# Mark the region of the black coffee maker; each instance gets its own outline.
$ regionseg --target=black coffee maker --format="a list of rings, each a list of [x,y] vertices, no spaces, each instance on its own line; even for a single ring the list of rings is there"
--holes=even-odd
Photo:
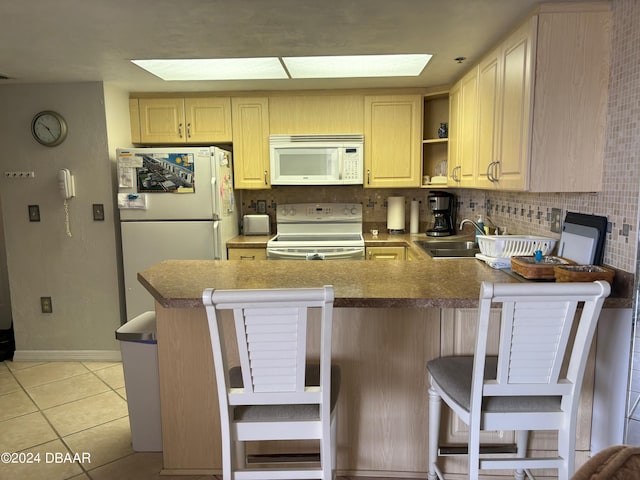
[[[442,191],[431,191],[428,197],[428,203],[434,217],[434,227],[426,231],[426,235],[436,237],[449,236],[455,234],[455,196],[450,193]]]

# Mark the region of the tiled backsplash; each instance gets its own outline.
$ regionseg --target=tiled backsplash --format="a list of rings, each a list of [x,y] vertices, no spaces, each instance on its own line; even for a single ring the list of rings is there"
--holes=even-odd
[[[490,192],[480,190],[450,189],[456,195],[458,206],[458,223],[463,218],[475,219],[479,213],[488,217],[495,225],[506,228],[510,234],[534,234],[559,238],[560,234],[550,232],[550,213],[552,208],[562,209],[562,220],[567,211],[607,216],[610,224],[605,246],[605,263],[629,272],[636,270],[633,264],[635,249],[633,233],[637,228],[635,219],[631,217],[635,208],[631,205],[618,205],[616,209],[610,206],[618,191],[583,194],[550,194]],[[273,224],[275,220],[275,206],[280,203],[333,202],[349,202],[362,203],[365,228],[386,229],[387,207],[386,199],[391,196],[404,196],[406,200],[406,227],[408,231],[411,199],[420,201],[420,233],[431,227],[433,220],[426,201],[430,191],[426,189],[365,189],[360,186],[335,186],[331,187],[275,187],[270,190],[248,191],[238,192],[242,206],[242,213],[256,213],[258,200],[265,200]]]

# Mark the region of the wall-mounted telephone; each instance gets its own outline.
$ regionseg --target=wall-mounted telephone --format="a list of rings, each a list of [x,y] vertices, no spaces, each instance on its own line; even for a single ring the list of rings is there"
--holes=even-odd
[[[69,211],[68,200],[75,196],[75,183],[74,178],[69,169],[61,169],[58,173],[58,184],[60,193],[64,200],[65,222],[66,233],[68,237],[73,237],[70,228]]]
[[[58,179],[60,192],[63,198],[67,200],[75,196],[75,183],[74,178],[69,169],[61,169],[58,174]]]

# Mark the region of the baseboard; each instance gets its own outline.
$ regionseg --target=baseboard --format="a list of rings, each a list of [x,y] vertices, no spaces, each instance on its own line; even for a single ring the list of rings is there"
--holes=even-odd
[[[16,350],[14,354],[13,361],[20,362],[33,362],[56,361],[88,361],[111,362],[117,362],[121,361],[121,354],[120,350],[111,351],[105,350]]]

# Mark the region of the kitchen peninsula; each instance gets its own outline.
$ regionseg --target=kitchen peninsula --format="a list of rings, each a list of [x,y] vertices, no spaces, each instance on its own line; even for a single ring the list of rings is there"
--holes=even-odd
[[[337,470],[342,474],[424,477],[426,471],[427,431],[427,385],[425,367],[427,361],[442,355],[472,353],[477,300],[481,281],[514,283],[518,280],[473,259],[435,260],[422,256],[418,260],[378,262],[372,261],[165,261],[139,273],[138,278],[156,300],[163,436],[164,474],[197,474],[219,472],[221,466],[217,398],[206,316],[200,297],[203,288],[279,288],[306,287],[332,284],[335,290],[333,361],[342,367],[342,384],[339,403]],[[585,379],[578,427],[577,464],[581,465],[588,458],[593,384],[593,365],[592,361]],[[445,434],[449,443],[466,438],[452,419]],[[608,307],[630,308],[630,297],[615,295],[606,301]],[[533,435],[531,449],[543,451],[551,440],[545,435]],[[446,467],[449,472],[462,472],[463,462],[452,457]],[[511,442],[509,435],[496,434],[492,441]]]

